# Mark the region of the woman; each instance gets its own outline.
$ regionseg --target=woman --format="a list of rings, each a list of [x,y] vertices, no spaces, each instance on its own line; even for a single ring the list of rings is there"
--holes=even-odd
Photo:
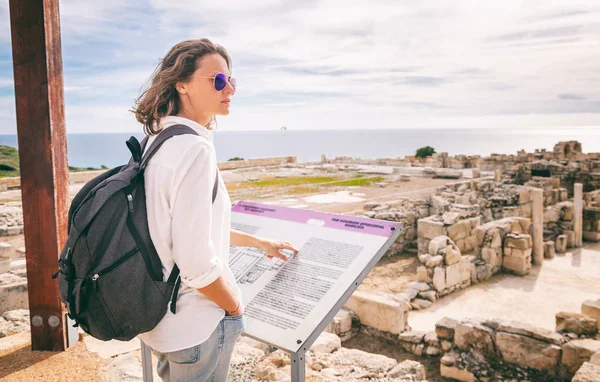
[[[264,250],[269,257],[287,258],[279,250],[286,249],[298,252],[289,242],[270,240],[231,230],[231,202],[221,175],[217,173],[217,165],[213,136],[216,115],[229,115],[231,97],[235,94],[235,81],[231,76],[231,60],[224,48],[206,39],[184,41],[175,45],[161,61],[151,79],[151,83],[138,100],[134,112],[149,138],[148,147],[157,134],[173,125],[182,124],[194,129],[199,135],[180,135],[169,139],[149,162],[145,171],[145,187],[150,235],[162,262],[164,279],[167,280],[175,262],[180,269],[181,285],[178,296],[176,315],[169,311],[153,330],[139,336],[151,349],[158,358],[158,374],[165,381],[226,381],[231,357],[236,340],[245,329],[244,308],[241,294],[234,277],[228,266],[229,246],[251,246]],[[212,197],[215,176],[218,176],[218,192],[213,204]]]

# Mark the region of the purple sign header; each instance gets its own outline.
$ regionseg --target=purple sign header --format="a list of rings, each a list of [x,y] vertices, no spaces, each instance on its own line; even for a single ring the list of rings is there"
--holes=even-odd
[[[363,217],[345,215],[312,211],[308,210],[241,201],[238,201],[232,208],[232,212],[242,213],[295,222],[320,226],[387,237],[391,237],[395,230],[400,228],[400,223]]]

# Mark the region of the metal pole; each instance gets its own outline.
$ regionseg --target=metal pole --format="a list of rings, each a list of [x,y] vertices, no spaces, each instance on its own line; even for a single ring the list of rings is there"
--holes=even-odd
[[[302,351],[295,353],[290,353],[291,357],[291,382],[305,382],[305,353],[302,349]]]
[[[150,349],[144,342],[140,340],[141,344],[142,365],[143,377],[143,382],[153,382],[153,371],[151,353]]]

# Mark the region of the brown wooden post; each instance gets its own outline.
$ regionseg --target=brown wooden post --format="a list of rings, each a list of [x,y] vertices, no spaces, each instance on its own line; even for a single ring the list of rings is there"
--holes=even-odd
[[[65,123],[59,11],[58,0],[9,0],[15,85],[16,109],[26,252],[29,302],[31,322],[32,350],[58,351],[66,349],[67,345],[65,314],[59,298],[57,283],[50,275],[57,270],[58,255],[67,236],[67,212],[68,172]]]

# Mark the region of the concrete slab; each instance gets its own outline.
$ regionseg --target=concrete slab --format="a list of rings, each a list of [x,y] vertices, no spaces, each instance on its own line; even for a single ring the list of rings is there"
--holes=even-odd
[[[545,260],[541,267],[534,267],[527,276],[521,277],[505,274],[500,274],[485,282],[473,286],[440,299],[426,310],[409,312],[408,324],[415,330],[431,330],[439,320],[446,316],[454,319],[469,318],[501,318],[530,324],[536,327],[555,330],[555,314],[560,311],[579,312],[583,301],[590,299],[597,299],[600,294],[600,243],[589,244],[585,243],[585,247],[571,250],[564,255],[558,255],[554,258]]]

